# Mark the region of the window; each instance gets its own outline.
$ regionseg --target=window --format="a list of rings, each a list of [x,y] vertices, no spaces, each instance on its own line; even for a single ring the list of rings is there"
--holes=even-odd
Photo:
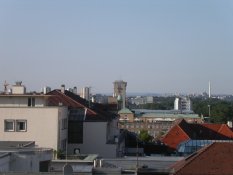
[[[28,106],[32,106],[33,108],[35,105],[35,98],[31,97],[29,98],[28,99]]]
[[[10,132],[14,131],[15,127],[14,126],[14,120],[6,120],[5,119],[4,124],[5,131]]]
[[[16,128],[18,132],[25,132],[27,129],[27,121],[25,120],[17,120],[16,123]]]
[[[83,122],[81,121],[69,121],[68,134],[68,143],[83,143]]]
[[[62,119],[62,129],[67,129],[68,127],[68,122],[67,117],[66,119]]]

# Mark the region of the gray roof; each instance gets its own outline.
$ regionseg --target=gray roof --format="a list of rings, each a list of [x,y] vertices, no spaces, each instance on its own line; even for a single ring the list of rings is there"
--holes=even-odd
[[[0,141],[0,149],[9,149],[22,148],[34,146],[36,144],[32,141]]]

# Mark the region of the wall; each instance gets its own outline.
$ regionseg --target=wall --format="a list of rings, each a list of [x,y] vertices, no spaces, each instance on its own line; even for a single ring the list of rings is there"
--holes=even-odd
[[[130,114],[119,114],[120,116],[120,120],[125,120],[129,122],[133,122],[134,120],[134,114],[132,113]]]
[[[28,98],[33,97],[31,98],[35,98],[35,107],[42,107],[46,106],[46,97],[44,96],[35,96],[31,95],[30,97],[30,95],[24,96],[16,96],[12,95],[11,97],[11,95],[7,96],[5,95],[0,97],[0,107],[27,107],[28,105]]]
[[[108,158],[112,158],[116,157],[117,148],[117,144],[107,144],[107,122],[84,122],[84,129],[83,144],[69,144],[69,153],[73,153],[73,151],[75,148],[79,148],[81,154],[97,154],[100,156]]]
[[[0,158],[0,172],[6,172],[10,170],[9,163],[10,165],[10,154],[8,153],[1,153]]]
[[[114,120],[110,120],[112,121],[108,123],[107,128],[107,140],[110,141],[115,141],[116,138],[117,140],[120,133],[117,124],[118,126],[118,119],[112,119]]]
[[[17,152],[11,153],[10,170],[10,171],[23,172],[39,172],[40,165],[40,161],[48,161],[52,160],[53,154],[52,150],[44,150],[39,151],[23,152]]]
[[[88,161],[72,160],[68,160],[68,164],[71,165],[74,173],[77,174],[81,175],[83,173],[88,173],[88,174],[92,172],[93,164],[93,162],[92,161]],[[53,172],[62,172],[63,170],[63,168],[67,162],[66,160],[53,160],[50,164],[50,171]]]
[[[67,129],[63,131],[59,131],[59,118],[63,117],[67,117],[67,108],[63,107],[48,107],[44,108],[28,107],[13,108],[7,107],[9,108],[0,108],[0,141],[35,141],[35,144],[41,147],[53,148],[54,149],[59,149],[59,138],[61,133],[61,140],[66,135]],[[26,132],[4,132],[4,119],[21,120],[19,119],[27,120],[27,128]]]
[[[66,151],[68,132],[68,109],[66,108],[59,108],[58,115],[58,121],[59,119],[58,124],[59,122],[58,127],[58,138],[57,143],[59,147],[58,149],[57,147],[57,150],[60,149],[64,151],[65,149]],[[64,119],[66,119],[66,122],[63,126]],[[65,128],[64,126],[65,124]]]

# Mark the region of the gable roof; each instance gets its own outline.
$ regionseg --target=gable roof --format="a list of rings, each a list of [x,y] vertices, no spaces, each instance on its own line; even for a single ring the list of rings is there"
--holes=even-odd
[[[173,149],[176,149],[177,147],[180,143],[189,139],[196,140],[229,140],[233,138],[233,133],[229,127],[225,124],[207,124],[187,123],[184,119],[180,121],[170,129],[168,133],[161,139],[163,143],[164,143],[168,146]]]
[[[77,95],[67,90],[63,93],[59,90],[54,90],[50,92],[47,94],[52,95],[49,99],[49,105],[62,105],[66,106],[70,109],[85,109],[86,113],[86,116],[85,121],[107,121],[111,119],[113,115],[110,113],[101,109],[100,105],[98,105],[91,103],[91,105],[93,106],[89,107],[90,106],[89,102]]]
[[[220,142],[216,142],[214,143],[201,149],[195,153],[184,159],[176,163],[171,167],[174,171],[173,175],[221,175],[227,175],[232,174],[233,170],[233,163],[232,159],[233,155],[233,143]]]

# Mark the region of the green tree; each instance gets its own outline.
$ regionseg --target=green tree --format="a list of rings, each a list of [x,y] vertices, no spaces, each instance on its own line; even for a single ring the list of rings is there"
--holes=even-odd
[[[146,142],[151,142],[153,139],[154,138],[150,135],[149,135],[147,130],[141,130],[139,136],[138,136],[141,141]]]
[[[193,111],[201,116],[202,114],[204,117],[208,117],[207,116],[210,117],[210,121],[214,123],[225,123],[229,120],[232,120],[233,118],[233,102],[219,99],[208,99],[194,98],[192,99],[193,105]],[[209,112],[210,112],[210,116],[209,116]],[[210,111],[209,110],[210,108]]]

